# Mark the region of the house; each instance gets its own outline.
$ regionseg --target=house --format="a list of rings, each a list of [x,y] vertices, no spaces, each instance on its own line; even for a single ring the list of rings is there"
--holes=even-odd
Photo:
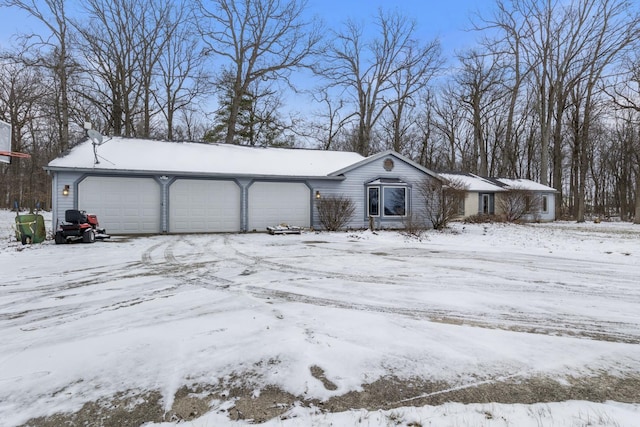
[[[219,144],[182,143],[113,137],[99,144],[89,140],[83,142],[64,155],[50,162],[45,169],[52,175],[52,219],[54,224],[62,223],[66,209],[80,209],[97,215],[101,225],[111,234],[133,234],[264,231],[266,227],[284,223],[307,228],[322,229],[316,206],[320,198],[345,195],[355,203],[356,211],[346,227],[353,228],[367,228],[371,217],[379,228],[401,228],[408,216],[427,207],[415,188],[418,183],[428,179],[441,186],[442,179],[433,172],[392,151],[387,151],[365,158],[357,153],[300,149],[264,148]]]
[[[461,219],[480,214],[503,216],[507,215],[506,210],[520,199],[524,207],[523,215],[518,219],[524,221],[538,221],[547,222],[555,220],[555,189],[527,179],[490,178],[468,173],[441,173],[438,174],[452,185],[464,188],[465,192],[464,200],[461,204],[459,212]]]

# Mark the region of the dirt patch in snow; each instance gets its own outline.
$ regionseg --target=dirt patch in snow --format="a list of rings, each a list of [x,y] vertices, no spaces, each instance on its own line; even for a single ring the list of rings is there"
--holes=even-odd
[[[83,426],[117,427],[122,426],[139,426],[147,422],[163,422],[163,411],[161,405],[161,394],[157,391],[138,393],[132,391],[118,394],[112,398],[106,398],[84,404],[79,411],[71,414],[63,413],[32,419],[22,426],[37,427]]]
[[[546,377],[500,379],[493,381],[485,380],[465,385],[454,385],[417,379],[406,380],[393,377],[387,377],[363,386],[361,391],[354,391],[322,401],[296,396],[270,385],[260,389],[251,384],[233,385],[226,383],[181,388],[175,395],[172,409],[165,413],[160,393],[155,391],[137,394],[130,392],[121,394],[115,397],[85,404],[78,412],[31,419],[23,426],[40,427],[53,427],[63,425],[76,426],[87,425],[109,427],[138,426],[146,422],[177,422],[195,419],[214,408],[228,415],[229,419],[260,423],[276,417],[286,418],[286,412],[295,405],[312,406],[328,412],[340,412],[352,409],[385,410],[406,406],[440,405],[448,402],[524,404],[578,400],[601,402],[610,400],[626,403],[640,403],[640,376],[618,377],[605,374],[597,376],[558,379]],[[315,377],[324,378],[324,372],[318,367],[314,367]]]
[[[315,365],[310,367],[310,371],[312,376],[322,382],[323,386],[328,390],[332,391],[337,390],[338,387],[326,377],[325,372],[321,367]]]

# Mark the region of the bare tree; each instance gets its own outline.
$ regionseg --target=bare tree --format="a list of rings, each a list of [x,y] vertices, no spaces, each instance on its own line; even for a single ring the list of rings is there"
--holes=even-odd
[[[496,33],[493,37],[483,40],[482,45],[490,52],[500,58],[501,66],[503,73],[500,84],[502,84],[506,93],[508,109],[507,110],[504,137],[504,152],[506,161],[502,168],[508,174],[518,176],[518,150],[519,142],[517,136],[517,123],[518,105],[526,104],[526,99],[523,99],[522,89],[531,73],[531,66],[523,62],[523,46],[524,40],[531,37],[530,30],[518,17],[516,11],[510,10],[504,0],[497,0],[495,13],[489,18],[481,18],[482,23],[474,26],[475,31],[483,31],[488,30]]]
[[[152,92],[154,73],[158,66],[161,55],[165,50],[167,41],[173,30],[166,31],[173,3],[171,0],[87,0],[85,7],[90,17],[88,22],[75,24],[81,37],[80,41],[85,59],[85,86],[82,90],[83,95],[102,111],[108,125],[107,131],[111,131],[117,135],[131,136],[138,135],[148,137],[151,131],[151,120],[158,110],[152,106]]]
[[[640,55],[636,54],[633,56],[629,55],[623,68],[626,77],[609,91],[613,104],[619,108],[637,113],[640,113]],[[640,224],[640,141],[636,138],[628,138],[629,133],[627,129],[635,125],[633,117],[629,117],[622,126],[627,130],[623,131],[624,136],[617,139],[627,143],[623,145],[629,148],[623,150],[625,159],[634,158],[636,166],[635,199],[635,207],[634,224]],[[618,161],[614,160],[614,171],[620,170]],[[635,118],[636,123],[639,118]]]
[[[70,135],[69,128],[70,124],[71,108],[69,100],[69,81],[77,70],[77,65],[71,53],[72,34],[70,28],[70,23],[66,13],[66,0],[0,0],[0,7],[13,7],[21,9],[36,19],[45,26],[50,33],[50,37],[37,34],[30,34],[24,35],[25,48],[20,56],[22,62],[28,66],[38,66],[43,67],[52,72],[55,77],[55,83],[58,87],[57,96],[54,100],[56,104],[58,135],[58,153],[67,150],[69,146]]]
[[[442,150],[447,153],[447,163],[445,168],[451,171],[462,165],[457,162],[458,156],[462,159],[465,150],[460,147],[460,143],[461,139],[460,134],[464,126],[463,124],[466,119],[466,111],[463,107],[458,87],[450,84],[441,89],[434,104],[434,110],[432,116],[432,122],[446,144],[447,150]]]
[[[154,86],[161,57],[167,50],[167,45],[175,36],[180,26],[185,22],[179,18],[179,14],[186,13],[181,10],[177,11],[178,19],[173,12],[175,7],[181,8],[185,6],[178,1],[176,6],[172,0],[149,0],[145,2],[138,1],[142,7],[134,12],[143,14],[137,23],[136,42],[139,48],[140,84],[139,94],[141,101],[142,119],[140,137],[151,137],[151,121],[153,116],[157,114],[158,109],[154,102]]]
[[[566,2],[551,0],[514,0],[507,2],[499,0],[495,15],[483,20],[475,29],[492,31],[492,38],[483,42],[487,54],[500,55],[499,81],[505,82],[504,88],[508,109],[493,118],[497,119],[492,126],[501,125],[505,130],[491,129],[493,136],[504,140],[504,146],[494,152],[493,156],[500,155],[512,164],[506,169],[517,173],[516,160],[519,143],[516,139],[516,105],[527,105],[524,96],[534,100],[535,120],[518,121],[529,126],[537,125],[539,131],[521,130],[519,134],[527,137],[527,141],[539,140],[535,156],[527,155],[528,163],[535,160],[539,166],[539,179],[546,185],[550,180],[558,192],[556,207],[558,217],[563,204],[563,178],[566,163],[566,118],[573,101],[581,103],[579,120],[580,134],[573,151],[579,158],[569,160],[579,168],[575,189],[579,206],[577,216],[582,221],[584,214],[584,200],[590,148],[589,129],[599,85],[607,71],[638,36],[637,13],[628,1],[620,0],[573,0]],[[529,163],[525,174],[533,174]],[[476,129],[475,140],[481,138]],[[481,163],[484,151],[480,148]]]
[[[461,206],[464,202],[466,191],[466,187],[461,181],[453,179],[444,184],[436,180],[427,178],[421,181],[417,189],[425,207],[425,219],[431,223],[434,229],[439,230],[445,228],[450,221],[460,216]]]
[[[391,117],[391,147],[395,152],[403,153],[404,139],[412,122],[407,119],[410,108],[414,107],[420,100],[418,96],[429,84],[431,80],[440,69],[443,64],[438,39],[423,46],[415,42],[408,42],[399,61],[401,65],[396,73],[391,76],[390,81],[391,86],[388,111]]]
[[[198,10],[200,15],[199,26],[205,45],[205,53],[217,61],[224,61],[224,71],[230,74],[232,83],[228,103],[228,120],[225,138],[225,143],[236,143],[237,122],[243,100],[250,91],[251,85],[261,80],[266,81],[287,80],[292,71],[306,65],[305,61],[315,50],[320,40],[319,29],[302,17],[306,6],[305,0],[290,0],[283,2],[276,0],[214,0],[212,8],[208,8],[204,1],[198,1]]]
[[[532,191],[515,186],[510,188],[507,192],[501,193],[499,198],[497,198],[497,204],[506,221],[511,222],[515,222],[521,220],[526,215],[531,215],[535,218],[538,216],[542,208],[542,201],[541,197]]]
[[[320,112],[316,113],[318,119],[311,124],[311,136],[318,141],[319,146],[324,150],[330,150],[335,149],[335,142],[339,135],[350,122],[356,114],[353,113],[344,115],[343,111],[346,107],[345,100],[338,96],[332,97],[330,87],[323,87],[311,94],[312,98],[317,102],[323,105],[324,109]]]
[[[637,39],[640,32],[640,16],[629,15],[630,7],[628,2],[621,0],[596,0],[585,2],[587,7],[584,12],[588,17],[585,30],[589,33],[590,37],[581,53],[585,64],[582,75],[574,87],[580,95],[581,99],[573,103],[582,103],[582,114],[577,117],[580,122],[579,131],[577,140],[579,172],[577,191],[577,222],[584,222],[585,208],[585,198],[587,171],[589,170],[589,154],[591,150],[591,134],[597,112],[595,108],[598,89],[597,85],[601,80],[606,70],[611,68],[632,45]]]
[[[160,23],[162,27],[162,37],[165,41],[165,48],[161,50],[158,60],[158,82],[159,90],[151,92],[166,121],[166,137],[169,141],[174,139],[175,115],[180,110],[196,104],[196,100],[209,94],[212,88],[210,76],[204,66],[203,57],[199,52],[201,47],[198,34],[191,24],[192,13],[185,0],[173,6],[166,21]]]
[[[0,202],[0,206],[9,207],[14,200],[18,201],[21,206],[28,201],[33,193],[33,187],[39,184],[30,180],[30,172],[36,167],[41,166],[37,161],[39,156],[35,146],[34,132],[42,112],[40,103],[46,92],[45,80],[42,71],[36,67],[23,67],[22,62],[1,61],[0,66],[0,79],[3,83],[0,87],[0,119],[12,124],[11,133],[12,151],[25,152],[32,155],[32,159],[14,159],[9,168],[6,164],[0,165],[0,174],[3,178],[0,182],[0,189],[3,193],[3,198]],[[44,158],[45,163],[50,159]]]
[[[477,173],[483,176],[487,176],[489,172],[489,142],[487,137],[489,130],[488,122],[504,96],[504,92],[499,90],[503,75],[503,70],[496,55],[484,55],[476,51],[470,51],[459,57],[463,68],[456,78],[457,83],[461,86],[461,100],[469,111],[469,120],[473,130],[474,152],[474,158],[479,160],[471,172]]]
[[[347,96],[352,98],[354,111],[358,118],[355,151],[367,156],[372,150],[372,138],[375,125],[393,101],[392,88],[392,78],[399,82],[397,89],[400,93],[406,90],[413,95],[417,83],[412,77],[418,70],[413,67],[410,75],[408,70],[404,80],[398,76],[407,64],[404,60],[410,58],[416,68],[419,63],[424,67],[425,61],[431,53],[435,53],[436,45],[430,50],[423,48],[416,49],[414,41],[415,33],[415,23],[399,13],[384,13],[381,9],[376,17],[377,37],[370,41],[363,39],[364,28],[353,21],[347,21],[342,30],[336,32],[326,51],[324,61],[326,65],[316,68],[317,73],[328,81],[328,86],[342,88]],[[409,83],[409,89],[404,90],[400,82]],[[425,78],[429,71],[423,69]]]
[[[178,110],[177,111],[177,124],[174,128],[175,138],[182,140],[193,141],[203,141],[206,133],[206,117],[202,112],[202,108],[199,106],[192,103]]]

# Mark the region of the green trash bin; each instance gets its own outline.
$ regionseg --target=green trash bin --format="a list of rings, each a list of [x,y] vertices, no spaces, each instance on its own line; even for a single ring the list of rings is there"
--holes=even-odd
[[[16,215],[16,237],[22,244],[39,243],[43,242],[46,238],[46,234],[44,218],[41,214],[23,214],[21,215]]]

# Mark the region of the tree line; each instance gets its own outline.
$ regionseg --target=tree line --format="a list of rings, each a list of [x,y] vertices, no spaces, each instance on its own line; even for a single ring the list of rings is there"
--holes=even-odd
[[[307,0],[87,0],[79,4],[64,0],[0,0],[0,8],[17,8],[40,24],[38,32],[14,35],[11,46],[0,53],[0,119],[12,124],[12,150],[31,154],[31,159],[14,159],[12,165],[0,165],[0,207],[11,207],[15,199],[25,206],[50,200],[50,182],[41,167],[85,138],[83,123],[89,122],[103,134],[167,140],[356,151],[365,156],[390,148],[435,171],[464,171],[481,175],[532,179],[557,189],[557,217],[583,221],[591,216],[613,216],[640,221],[640,6],[624,0],[496,0],[486,12],[474,14],[468,28],[477,36],[475,45],[460,52],[443,52],[438,39],[420,39],[418,21],[395,10],[378,10],[367,23],[348,18],[337,28],[328,28],[309,14]],[[303,100],[297,109],[291,99]]]

